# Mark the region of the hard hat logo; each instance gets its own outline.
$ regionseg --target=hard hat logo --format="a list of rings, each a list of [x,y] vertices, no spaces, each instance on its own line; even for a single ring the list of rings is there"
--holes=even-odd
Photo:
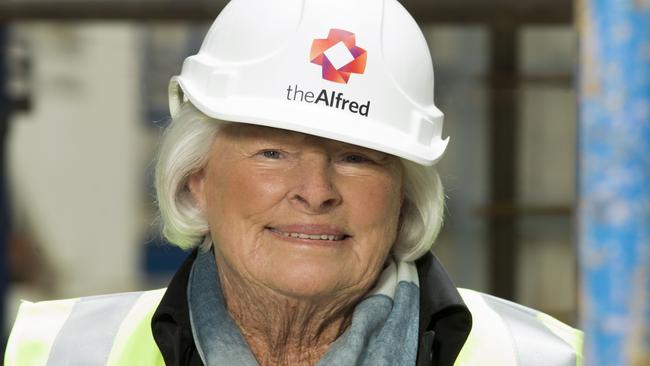
[[[322,66],[322,78],[337,83],[347,84],[352,73],[363,74],[365,70],[367,58],[367,52],[362,48],[356,46],[356,38],[354,33],[339,29],[330,29],[327,39],[315,39],[312,44],[310,55],[310,59],[312,63]]]

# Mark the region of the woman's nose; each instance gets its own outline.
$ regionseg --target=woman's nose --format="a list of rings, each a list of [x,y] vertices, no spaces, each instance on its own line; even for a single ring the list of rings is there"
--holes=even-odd
[[[293,192],[289,195],[293,206],[309,213],[321,213],[326,212],[336,207],[342,202],[342,198],[332,178],[334,173],[332,168],[330,159],[327,157],[320,157],[309,159],[298,166],[296,171]]]

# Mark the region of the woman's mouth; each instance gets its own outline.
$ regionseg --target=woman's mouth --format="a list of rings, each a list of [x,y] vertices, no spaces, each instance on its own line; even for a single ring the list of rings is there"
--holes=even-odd
[[[267,227],[267,229],[276,234],[284,236],[284,237],[300,239],[318,240],[325,241],[332,241],[332,242],[345,240],[349,235],[337,233],[336,234],[329,232],[324,231],[320,232],[313,230],[308,230],[311,232],[291,231],[287,230],[287,231],[272,227]]]

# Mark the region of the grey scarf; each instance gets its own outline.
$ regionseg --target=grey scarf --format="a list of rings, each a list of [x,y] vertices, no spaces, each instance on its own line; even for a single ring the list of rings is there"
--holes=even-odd
[[[334,365],[338,366],[353,365],[375,366],[392,365],[415,365],[417,352],[419,312],[419,286],[416,268],[412,262],[395,262],[392,258],[381,274],[376,285],[362,301],[355,307],[350,326],[330,347],[316,366]],[[209,250],[200,250],[191,270],[187,292],[191,325],[195,344],[205,366],[259,366],[240,331],[226,309],[213,253]]]

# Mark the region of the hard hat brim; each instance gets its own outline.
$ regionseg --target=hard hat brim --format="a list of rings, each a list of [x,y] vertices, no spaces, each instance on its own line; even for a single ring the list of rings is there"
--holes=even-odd
[[[198,93],[191,91],[191,86],[186,84],[181,77],[177,76],[171,79],[169,87],[170,110],[172,117],[175,116],[184,100],[189,100],[196,108],[209,117],[224,121],[253,124],[299,132],[361,146],[400,157],[422,165],[430,166],[435,164],[443,157],[449,138],[430,145],[415,144],[412,137],[405,136],[403,132],[380,124],[369,117],[360,118],[355,115],[346,116],[347,112],[334,109],[330,110],[303,103],[290,104],[283,101],[245,97],[211,98],[207,100],[195,97]],[[382,140],[386,143],[377,143]]]

